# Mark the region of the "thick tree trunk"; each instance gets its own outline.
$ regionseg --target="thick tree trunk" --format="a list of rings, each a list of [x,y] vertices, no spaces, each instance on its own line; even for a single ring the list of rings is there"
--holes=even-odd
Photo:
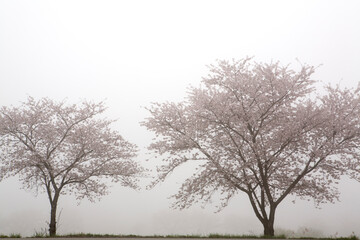
[[[54,199],[51,202],[51,211],[50,218],[49,229],[49,233],[50,237],[55,237],[56,235],[56,229],[57,225],[56,218],[57,210],[57,206],[59,195],[59,193],[55,193]]]
[[[263,225],[264,229],[264,236],[274,236],[274,229],[275,213],[277,205],[276,204],[272,204],[269,208],[269,212],[267,214],[265,203],[265,201],[262,201],[263,204],[258,203],[260,204],[257,205],[253,197],[251,192],[248,192],[249,199],[254,211],[256,216],[260,221]]]
[[[264,232],[264,236],[274,236],[274,221],[268,220],[269,221],[263,222]]]
[[[274,225],[275,217],[276,205],[272,205],[274,206],[270,206],[269,217],[268,219],[264,219],[262,223],[263,223],[264,229],[264,236],[274,236]]]
[[[57,206],[56,204],[51,206],[51,213],[49,227],[49,233],[50,237],[52,237],[56,236],[56,214]]]

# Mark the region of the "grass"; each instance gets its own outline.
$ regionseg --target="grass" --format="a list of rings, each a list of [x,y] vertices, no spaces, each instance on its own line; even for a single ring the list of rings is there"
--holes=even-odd
[[[35,231],[35,232],[32,237],[33,238],[43,238],[48,237],[47,231],[42,230],[40,231]]]
[[[13,234],[7,235],[0,234],[0,238],[19,238],[23,237],[19,234],[11,233]]]
[[[198,235],[145,235],[147,236],[141,235],[122,235],[102,234],[80,233],[75,234],[59,235],[56,237],[71,238],[175,238],[180,239],[178,238],[204,239],[208,238],[217,239],[221,238],[224,239],[239,239],[250,238],[254,239],[265,238],[269,239],[274,238],[281,239],[285,239],[287,238],[283,235],[273,237],[267,236],[269,237],[250,235],[234,235],[220,234]]]
[[[145,235],[147,236],[130,234],[128,235],[100,234],[84,233],[72,233],[74,234],[58,235],[55,237],[60,238],[174,238],[178,238],[206,239],[204,238],[211,239],[221,239],[219,238],[226,239],[261,239],[259,238],[268,239],[287,239],[286,235],[278,235],[273,237],[269,236],[247,235],[242,235],[220,234],[198,235]],[[299,239],[334,240],[360,240],[359,238],[353,235],[348,237],[340,237],[318,238],[313,238],[309,237],[303,238],[291,238],[294,239]],[[30,238],[48,238],[49,236],[45,231],[35,232],[35,234]],[[0,238],[19,238],[23,237],[19,234],[4,235],[0,234]]]
[[[226,239],[261,239],[259,238],[268,239],[287,239],[286,235],[278,235],[273,237],[269,236],[245,235],[218,234],[200,235],[145,235],[147,236],[140,235],[136,235],[132,234],[126,235],[103,234],[81,233],[72,233],[74,234],[58,235],[55,237],[60,238],[179,238],[187,238],[198,239],[196,238],[203,239],[207,238],[214,239],[221,239],[219,238]],[[319,238],[313,238],[309,237],[303,238],[291,238],[294,239],[305,239],[328,240],[360,240],[360,239],[355,236],[351,236],[349,237],[341,237]],[[50,237],[45,233],[41,232],[39,233],[35,233],[31,238],[45,238]],[[1,234],[0,237],[1,239]]]
[[[270,239],[276,238],[277,239],[286,239],[286,236],[284,235],[270,236],[266,236],[248,235],[241,235],[221,234],[210,234],[207,236],[204,237],[207,238],[216,238],[233,239],[242,239],[246,238],[251,239],[257,239],[261,238]]]

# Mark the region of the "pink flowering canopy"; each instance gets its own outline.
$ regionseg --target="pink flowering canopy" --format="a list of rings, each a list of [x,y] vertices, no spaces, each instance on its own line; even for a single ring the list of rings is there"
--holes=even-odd
[[[92,103],[85,101],[77,105],[67,105],[63,102],[57,102],[44,98],[37,101],[30,97],[19,107],[1,107],[0,112],[0,180],[5,177],[18,175],[26,188],[30,188],[46,192],[51,206],[49,226],[49,233],[51,237],[56,236],[57,221],[56,221],[58,200],[61,195],[72,194],[81,199],[85,197],[92,201],[108,193],[108,183],[100,180],[108,178],[130,188],[137,188],[137,180],[143,168],[131,159],[136,155],[137,150],[136,146],[124,140],[118,132],[111,129],[110,125],[113,121],[100,117],[105,108],[103,103]]]
[[[203,79],[201,87],[191,88],[185,101],[178,103],[155,103],[148,109],[152,115],[141,124],[155,133],[156,137],[149,149],[164,157],[164,165],[158,168],[159,176],[156,182],[162,181],[181,164],[190,161],[199,161],[200,169],[184,182],[175,197],[174,207],[185,208],[199,201],[207,203],[215,192],[221,193],[222,199],[219,209],[225,207],[233,195],[239,192],[247,194],[256,215],[264,226],[264,235],[273,235],[273,225],[276,207],[289,194],[312,199],[317,203],[332,202],[337,199],[339,194],[335,185],[341,176],[346,174],[359,180],[360,103],[359,89],[344,89],[328,86],[321,89],[315,89],[315,81],[310,78],[315,68],[303,65],[299,71],[292,70],[277,63],[264,64],[254,63],[250,58],[237,61],[219,61],[217,65],[210,65],[211,73]]]
[[[108,184],[100,179],[108,178],[125,186],[137,189],[137,179],[142,171],[142,167],[132,160],[137,151],[136,146],[123,139],[119,133],[110,128],[111,121],[100,117],[105,108],[103,103],[91,103],[85,101],[78,105],[67,105],[63,102],[57,102],[44,98],[37,101],[30,97],[19,107],[1,107],[0,112],[0,180],[5,177],[18,175],[25,187],[47,192],[51,208],[49,227],[49,236],[56,236],[56,215],[59,196],[66,194],[74,194],[79,200],[85,197],[92,201],[108,193]]]
[[[0,144],[1,148],[0,165],[0,171],[3,177],[18,175],[25,187],[43,190],[53,197],[56,191],[61,191],[62,194],[74,194],[80,199],[86,197],[91,200],[100,197],[108,192],[108,185],[100,178],[108,178],[125,186],[137,189],[137,176],[143,169],[131,159],[136,155],[137,150],[136,146],[124,140],[120,134],[110,128],[111,121],[98,116],[104,112],[105,108],[103,103],[91,103],[85,101],[78,105],[67,105],[63,102],[57,102],[44,98],[37,101],[30,97],[19,107],[1,107],[0,112]]]

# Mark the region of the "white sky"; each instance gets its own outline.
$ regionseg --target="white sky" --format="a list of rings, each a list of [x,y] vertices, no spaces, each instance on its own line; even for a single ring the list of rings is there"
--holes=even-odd
[[[0,5],[0,105],[18,104],[29,96],[40,98],[45,96],[58,100],[68,99],[71,103],[86,99],[98,101],[105,99],[108,107],[107,116],[119,119],[115,126],[125,138],[139,146],[141,150],[138,160],[149,166],[157,164],[153,159],[145,163],[147,146],[153,136],[138,124],[148,115],[144,107],[155,101],[179,101],[184,97],[189,84],[198,85],[202,77],[207,74],[206,65],[214,63],[216,59],[227,59],[254,56],[257,61],[279,61],[284,64],[292,63],[295,68],[299,65],[296,60],[313,65],[322,65],[313,76],[325,82],[338,83],[347,86],[355,86],[360,80],[360,1],[305,0],[263,1],[212,1],[208,0],[184,1],[88,1],[29,1],[1,0]],[[58,233],[83,232],[125,234],[197,234],[220,233],[237,234],[262,233],[262,227],[252,211],[247,199],[241,195],[233,199],[227,209],[215,215],[212,205],[202,209],[198,205],[185,211],[176,211],[169,209],[171,201],[166,198],[176,191],[185,175],[192,171],[189,167],[178,171],[166,182],[152,190],[138,192],[117,186],[112,187],[112,193],[96,203],[91,203],[84,199],[79,206],[72,197],[61,197],[59,210],[62,209]],[[326,235],[350,235],[353,231],[360,236],[360,183],[345,179],[341,184],[341,203],[322,205],[320,210],[314,208],[313,203],[297,200],[295,205],[291,203],[292,197],[280,205],[277,213],[276,228],[296,230],[306,227],[322,232]],[[18,233],[28,236],[48,228],[49,204],[45,195],[23,190],[15,177],[0,182],[0,234]],[[144,185],[149,179],[143,179]]]

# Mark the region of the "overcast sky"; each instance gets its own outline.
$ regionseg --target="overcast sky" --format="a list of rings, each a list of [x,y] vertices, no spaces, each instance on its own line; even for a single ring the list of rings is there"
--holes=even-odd
[[[208,0],[184,1],[99,1],[29,1],[1,0],[0,5],[0,105],[17,105],[29,96],[44,97],[76,103],[83,99],[98,101],[104,99],[108,108],[106,115],[119,120],[113,125],[127,140],[138,145],[141,151],[137,160],[148,166],[153,166],[159,163],[146,153],[146,146],[151,142],[152,134],[138,124],[148,115],[144,108],[152,102],[179,101],[186,95],[186,89],[190,84],[196,86],[207,73],[207,65],[215,63],[216,59],[236,59],[252,56],[259,62],[279,61],[285,65],[289,63],[296,68],[300,62],[320,66],[313,77],[326,83],[340,84],[348,87],[356,86],[360,79],[360,1],[352,1],[288,1],[253,0],[243,1],[212,1]],[[167,197],[176,192],[185,176],[191,172],[191,166],[175,172],[166,182],[149,191],[144,190],[139,192],[114,185],[109,194],[96,203],[91,203],[84,199],[79,206],[73,197],[60,197],[59,209],[61,213],[58,233],[83,232],[125,234],[201,234],[216,233],[239,234],[261,234],[262,226],[255,216],[247,199],[242,195],[233,198],[229,206],[220,213],[214,213],[215,208],[210,205],[203,209],[199,205],[183,211],[169,209],[171,202]],[[329,235],[349,235],[353,232],[360,236],[360,183],[345,178],[340,184],[341,202],[323,205],[317,210],[312,202],[306,202],[290,197],[279,206],[275,223],[277,229],[300,231],[306,228],[312,231]],[[30,235],[47,229],[50,208],[47,196],[22,189],[16,177],[0,182],[0,234],[20,233],[24,235]],[[142,179],[144,186],[150,179]]]

